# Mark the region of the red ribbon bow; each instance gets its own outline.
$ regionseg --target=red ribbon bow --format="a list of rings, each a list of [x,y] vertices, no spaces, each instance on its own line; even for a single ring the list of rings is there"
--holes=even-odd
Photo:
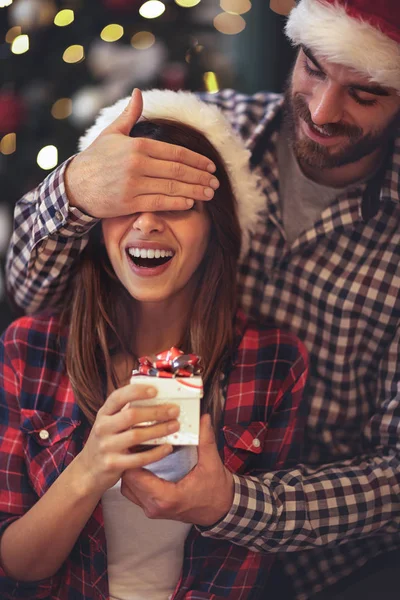
[[[138,369],[134,370],[132,375],[145,375],[155,377],[167,378],[184,377],[190,377],[201,374],[200,357],[194,354],[187,354],[175,347],[171,347],[170,349],[155,355],[140,357]]]

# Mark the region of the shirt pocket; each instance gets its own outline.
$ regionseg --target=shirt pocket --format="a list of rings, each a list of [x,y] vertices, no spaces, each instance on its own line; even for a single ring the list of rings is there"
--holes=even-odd
[[[262,421],[254,421],[246,424],[225,425],[222,429],[225,442],[223,452],[225,465],[232,473],[249,473],[259,467],[263,455],[268,427],[266,423]]]
[[[64,416],[58,417],[45,412],[26,409],[21,409],[21,430],[25,437],[24,449],[27,472],[33,488],[39,497],[43,495],[64,469],[67,455],[74,432],[81,422]]]

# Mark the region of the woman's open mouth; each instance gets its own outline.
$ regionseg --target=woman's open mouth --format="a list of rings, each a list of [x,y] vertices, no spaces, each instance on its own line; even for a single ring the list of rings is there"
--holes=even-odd
[[[149,248],[129,247],[127,250],[127,254],[132,265],[137,269],[156,269],[165,265],[170,262],[174,255],[173,251],[169,249]]]

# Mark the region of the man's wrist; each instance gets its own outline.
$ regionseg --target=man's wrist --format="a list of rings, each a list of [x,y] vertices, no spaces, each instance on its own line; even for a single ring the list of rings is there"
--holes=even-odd
[[[85,216],[94,217],[87,210],[85,203],[82,203],[80,199],[83,196],[82,191],[84,179],[84,166],[82,162],[81,154],[76,154],[69,162],[64,173],[64,179],[65,191],[68,201],[69,207],[76,208],[82,212]]]

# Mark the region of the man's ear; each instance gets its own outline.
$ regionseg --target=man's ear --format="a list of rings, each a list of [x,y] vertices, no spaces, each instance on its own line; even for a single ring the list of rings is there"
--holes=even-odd
[[[287,16],[295,6],[296,4],[296,0],[270,0],[270,7],[276,14]]]

